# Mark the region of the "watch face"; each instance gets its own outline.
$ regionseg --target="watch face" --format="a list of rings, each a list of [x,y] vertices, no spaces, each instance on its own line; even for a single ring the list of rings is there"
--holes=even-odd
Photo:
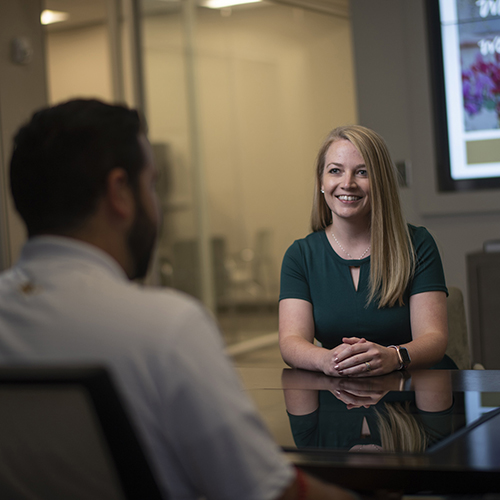
[[[410,364],[411,360],[408,352],[406,348],[402,347],[400,347],[400,353],[403,363],[404,367],[406,367]]]

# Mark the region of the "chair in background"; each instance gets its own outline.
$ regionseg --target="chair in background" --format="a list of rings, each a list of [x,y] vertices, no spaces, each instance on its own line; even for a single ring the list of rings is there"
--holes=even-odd
[[[108,373],[104,368],[94,366],[64,368],[48,367],[16,367],[0,367],[0,498],[12,500],[49,500],[70,499],[74,500],[161,499],[161,495],[138,440]]]
[[[449,332],[448,345],[446,353],[457,364],[458,368],[464,370],[471,369],[471,360],[467,328],[465,309],[463,295],[461,291],[458,287],[450,286],[448,288],[449,295],[447,299],[448,325]]]

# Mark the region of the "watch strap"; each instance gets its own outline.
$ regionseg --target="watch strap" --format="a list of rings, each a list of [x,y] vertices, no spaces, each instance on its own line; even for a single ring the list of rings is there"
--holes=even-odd
[[[402,356],[400,352],[400,347],[396,345],[391,345],[387,347],[389,348],[393,348],[396,350],[398,358],[399,363],[399,367],[398,370],[402,370],[405,366]]]

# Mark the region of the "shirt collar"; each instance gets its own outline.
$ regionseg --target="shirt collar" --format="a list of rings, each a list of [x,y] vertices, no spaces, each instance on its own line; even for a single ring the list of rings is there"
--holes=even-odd
[[[115,259],[111,257],[108,253],[93,245],[73,238],[60,236],[44,236],[31,237],[25,244],[21,252],[19,263],[22,264],[33,260],[48,259],[52,260],[69,259],[87,262],[105,269],[117,278],[128,280],[125,272]]]

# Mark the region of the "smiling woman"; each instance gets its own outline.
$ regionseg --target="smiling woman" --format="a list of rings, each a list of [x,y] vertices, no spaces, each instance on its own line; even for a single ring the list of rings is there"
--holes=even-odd
[[[280,347],[284,361],[294,367],[319,371],[335,376],[367,376],[378,375],[409,367],[430,367],[440,363],[449,368],[455,367],[453,362],[444,356],[447,344],[446,287],[440,256],[434,241],[425,228],[407,225],[402,216],[394,165],[382,138],[372,130],[359,126],[335,128],[328,136],[318,154],[316,169],[316,183],[312,217],[312,234],[294,242],[284,256],[281,277],[280,310]],[[321,347],[314,345],[315,339],[322,343]]]

